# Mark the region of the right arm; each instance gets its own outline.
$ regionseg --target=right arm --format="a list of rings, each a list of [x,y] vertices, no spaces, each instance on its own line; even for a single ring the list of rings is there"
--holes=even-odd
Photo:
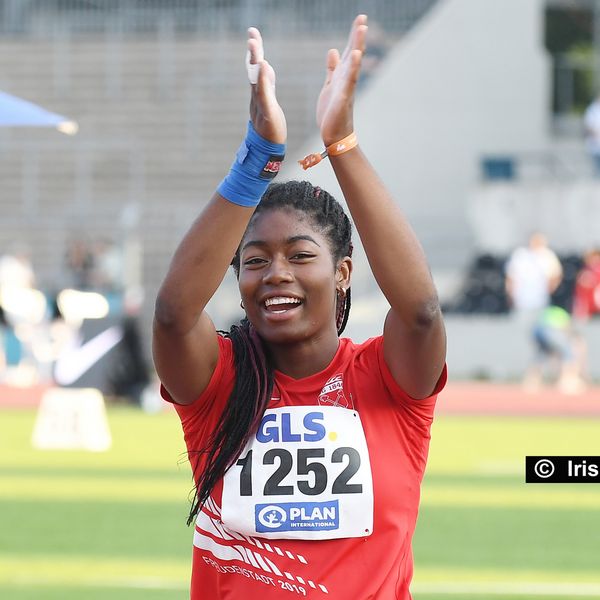
[[[205,390],[217,364],[219,349],[216,329],[204,309],[221,283],[241,240],[255,208],[240,206],[228,201],[216,192],[194,223],[178,247],[157,296],[153,326],[153,358],[159,378],[173,399],[179,404],[190,404]],[[275,75],[273,69],[263,58],[262,40],[257,29],[250,28],[248,46],[253,64],[260,63],[260,71],[257,84],[252,85],[250,114],[253,125],[258,134],[271,142],[284,143],[286,138],[285,118],[275,96]]]

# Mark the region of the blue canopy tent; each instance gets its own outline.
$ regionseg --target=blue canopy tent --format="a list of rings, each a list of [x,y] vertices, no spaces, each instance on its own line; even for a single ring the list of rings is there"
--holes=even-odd
[[[22,99],[0,91],[0,127],[54,127],[59,131],[68,135],[73,135],[78,132],[78,127],[77,123],[61,115],[50,112],[32,103]]]

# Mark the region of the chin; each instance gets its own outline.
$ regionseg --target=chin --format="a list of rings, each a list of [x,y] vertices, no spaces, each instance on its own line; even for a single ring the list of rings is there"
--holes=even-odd
[[[303,328],[283,326],[282,327],[262,326],[254,327],[261,338],[266,344],[283,345],[298,343],[303,342],[309,339],[315,334],[308,331]]]

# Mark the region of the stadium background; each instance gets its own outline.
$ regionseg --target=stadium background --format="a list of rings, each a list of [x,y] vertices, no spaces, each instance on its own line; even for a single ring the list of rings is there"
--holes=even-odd
[[[502,297],[502,261],[531,229],[543,228],[566,264],[600,238],[600,184],[593,180],[581,137],[580,112],[598,82],[593,51],[575,53],[553,42],[552,33],[561,22],[586,22],[590,49],[598,38],[598,3],[531,0],[274,1],[6,0],[0,3],[0,88],[78,120],[81,132],[72,138],[46,130],[0,129],[0,250],[18,243],[28,246],[41,289],[54,293],[62,278],[64,252],[70,239],[109,237],[123,252],[125,288],[144,291],[140,320],[146,349],[154,295],[176,244],[227,169],[244,127],[248,99],[243,59],[246,26],[256,23],[267,37],[267,53],[278,72],[278,93],[289,124],[288,165],[282,177],[298,177],[292,160],[319,146],[313,117],[327,47],[343,45],[348,24],[358,11],[383,28],[387,56],[365,83],[357,102],[357,127],[363,144],[423,240],[447,312],[450,369],[456,379],[491,379],[491,386],[453,383],[441,400],[415,547],[416,561],[415,598],[599,597],[600,496],[593,486],[524,486],[522,474],[525,454],[598,454],[598,390],[592,388],[584,398],[526,397],[512,382],[520,376],[528,353]],[[185,465],[177,466],[183,447],[173,414],[148,415],[120,405],[108,407],[114,447],[105,454],[33,451],[29,443],[35,412],[28,396],[7,396],[3,389],[0,442],[0,596],[8,598],[184,598],[189,568],[190,532],[183,526],[190,479]],[[350,335],[360,340],[377,330],[385,309],[359,253]],[[240,315],[233,280],[229,276],[210,310],[221,328]],[[587,329],[592,376],[600,378],[600,327],[593,321]],[[335,188],[324,164],[309,175],[324,187]]]

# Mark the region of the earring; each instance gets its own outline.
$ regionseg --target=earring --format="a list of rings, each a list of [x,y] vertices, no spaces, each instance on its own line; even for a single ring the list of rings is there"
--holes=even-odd
[[[241,306],[242,310],[245,310],[245,307],[243,303],[243,300],[240,300],[240,308]]]
[[[342,287],[338,288],[337,287],[337,292],[338,296],[342,298],[343,300],[346,296],[346,288]]]

